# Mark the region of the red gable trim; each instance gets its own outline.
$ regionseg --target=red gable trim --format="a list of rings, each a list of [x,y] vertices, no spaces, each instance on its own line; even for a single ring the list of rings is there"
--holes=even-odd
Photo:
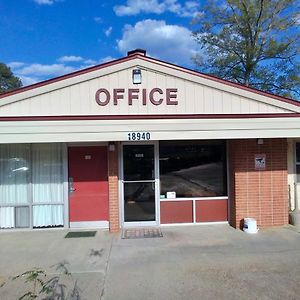
[[[268,97],[294,105],[300,106],[300,102],[295,100],[277,95],[250,87],[249,87],[213,76],[209,75],[199,72],[167,62],[157,59],[145,56],[138,53],[118,59],[105,63],[91,67],[77,71],[64,75],[44,81],[31,85],[27,86],[11,91],[0,94],[0,99],[16,94],[20,93],[37,88],[60,81],[74,77],[108,67],[138,58],[156,64],[180,71],[196,76],[224,84],[230,86],[245,90],[251,92],[264,96]]]
[[[131,60],[134,58],[141,57],[141,56],[137,54],[138,55],[133,55],[129,57],[126,57],[118,59],[98,65],[94,66],[84,69],[80,70],[67,74],[57,77],[53,78],[20,88],[12,91],[5,92],[0,94],[0,99],[3,98],[16,94],[17,94],[30,90],[44,86],[50,84],[60,81],[78,76],[95,71],[101,69],[105,68],[124,62]]]
[[[84,120],[140,120],[163,119],[242,119],[265,118],[293,118],[297,117],[300,118],[300,113],[284,113],[276,114],[270,113],[272,114],[205,114],[207,115],[199,114],[187,114],[165,115],[85,115],[81,116],[77,115],[71,116],[18,116],[4,117],[0,117],[0,121],[61,121]]]
[[[167,62],[165,62],[161,60],[143,56],[144,57],[139,57],[142,59],[148,61],[153,62],[160,65],[170,67],[170,68],[185,72],[186,73],[206,79],[215,81],[223,84],[241,89],[258,94],[264,96],[288,103],[298,106],[300,106],[300,102],[296,100],[289,98],[281,96],[264,91],[260,90],[237,83],[222,79],[215,76],[206,74],[199,72],[183,67]]]

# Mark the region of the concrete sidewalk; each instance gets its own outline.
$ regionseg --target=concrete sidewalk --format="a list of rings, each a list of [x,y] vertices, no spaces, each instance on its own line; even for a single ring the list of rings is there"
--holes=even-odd
[[[113,235],[99,230],[94,238],[83,238],[63,239],[67,231],[63,230],[0,233],[0,282],[5,280],[10,276],[38,267],[45,269],[50,277],[57,273],[52,266],[62,262],[68,262],[67,266],[79,288],[81,297],[72,299],[100,299],[107,300],[126,299],[130,300],[167,299],[300,299],[300,234],[291,227],[277,229],[261,230],[257,235],[249,235],[225,225],[209,225],[211,226],[162,227],[164,238],[138,239],[121,239],[119,235]],[[0,299],[16,300],[22,291],[17,282],[9,282],[0,289]]]

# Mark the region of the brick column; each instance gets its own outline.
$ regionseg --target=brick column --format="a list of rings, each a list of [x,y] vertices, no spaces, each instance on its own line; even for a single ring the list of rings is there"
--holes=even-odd
[[[116,143],[115,150],[116,151],[109,151],[108,149],[108,171],[109,193],[109,226],[110,232],[115,233],[119,231],[120,230],[119,209],[119,202],[118,179],[118,148]]]
[[[287,174],[287,139],[264,139],[263,145],[257,145],[257,139],[246,139],[244,140],[233,140],[229,141],[230,195],[230,200],[231,218],[230,222],[233,227],[241,228],[245,217],[251,217],[256,219],[259,227],[280,226],[288,223],[288,189]],[[266,170],[255,170],[255,154],[266,154]]]

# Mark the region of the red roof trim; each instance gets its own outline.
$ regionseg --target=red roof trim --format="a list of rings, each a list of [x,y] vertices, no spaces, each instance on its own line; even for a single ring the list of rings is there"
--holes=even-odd
[[[60,121],[83,120],[140,120],[163,119],[242,119],[265,118],[292,118],[296,117],[300,118],[300,113],[282,113],[278,114],[204,114],[187,114],[165,115],[86,115],[78,116],[80,115],[68,116],[18,116],[4,117],[0,117],[0,121]]]
[[[74,77],[91,72],[108,67],[127,61],[137,57],[141,56],[137,54],[127,57],[125,57],[108,62],[98,65],[94,66],[84,69],[73,72],[68,74],[53,78],[20,88],[12,91],[5,92],[0,94],[0,99],[3,98],[16,94],[20,93],[37,88],[50,84],[67,79]]]
[[[18,89],[0,94],[0,99],[16,94],[37,88],[53,83],[70,78],[74,77],[91,72],[127,61],[137,58],[154,63],[177,70],[196,76],[206,79],[211,80],[230,86],[242,89],[251,92],[264,96],[268,97],[294,105],[300,106],[300,102],[293,99],[288,98],[277,95],[250,87],[249,87],[213,76],[209,75],[199,72],[167,62],[154,58],[146,56],[145,56],[138,53],[118,59],[105,63],[91,67],[77,71],[71,73],[47,80],[31,85],[26,86]]]
[[[206,79],[211,80],[230,86],[242,89],[251,92],[264,96],[273,98],[274,99],[288,103],[298,106],[300,106],[300,102],[296,100],[289,98],[281,96],[264,91],[260,90],[237,83],[222,79],[215,76],[206,74],[189,69],[184,67],[178,66],[172,63],[166,62],[161,60],[143,56],[144,57],[140,57],[141,59],[156,63],[157,64],[165,66],[166,63],[170,68],[182,71],[186,73]]]

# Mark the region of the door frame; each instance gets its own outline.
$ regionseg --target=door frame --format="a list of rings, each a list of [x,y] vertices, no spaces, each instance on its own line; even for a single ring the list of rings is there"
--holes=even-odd
[[[159,145],[158,141],[142,141],[138,142],[121,142],[119,149],[119,192],[120,190],[119,197],[120,201],[119,202],[120,212],[121,228],[135,227],[158,226],[160,225],[160,191],[159,168]],[[124,213],[125,209],[124,208],[124,184],[123,179],[124,179],[123,156],[123,145],[154,145],[154,167],[155,189],[155,221],[145,221],[129,222],[125,222]]]

